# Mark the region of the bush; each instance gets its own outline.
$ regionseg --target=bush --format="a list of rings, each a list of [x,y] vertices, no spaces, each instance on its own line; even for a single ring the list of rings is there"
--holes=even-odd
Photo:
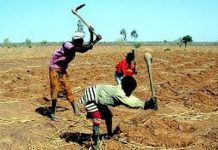
[[[7,47],[10,48],[12,46],[10,41],[9,38],[5,38],[3,41],[2,45],[3,47]]]
[[[136,49],[142,46],[142,43],[138,42],[134,42],[133,45],[135,49],[136,47]]]
[[[29,47],[30,49],[32,47],[32,43],[30,39],[27,38],[25,42],[25,45]]]

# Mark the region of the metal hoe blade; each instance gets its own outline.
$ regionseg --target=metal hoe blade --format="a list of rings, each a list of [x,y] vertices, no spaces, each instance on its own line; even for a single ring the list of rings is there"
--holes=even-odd
[[[80,9],[86,5],[84,4],[82,4],[76,8],[75,11],[76,12]]]

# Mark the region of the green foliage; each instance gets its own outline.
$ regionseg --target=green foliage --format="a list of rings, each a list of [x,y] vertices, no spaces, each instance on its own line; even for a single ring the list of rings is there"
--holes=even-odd
[[[83,25],[81,20],[78,20],[77,24],[77,28],[76,32],[80,32],[85,33],[84,30],[84,25]]]
[[[167,40],[163,40],[164,43],[168,43],[168,41]]]
[[[9,38],[5,38],[3,41],[2,45],[4,46],[2,47],[6,47],[10,48],[12,46],[10,41]]]
[[[48,42],[44,40],[45,41],[43,41],[39,44],[42,46],[47,46],[48,44]]]
[[[176,44],[180,46],[181,47],[183,43],[183,42],[182,38],[178,38],[180,39],[175,40]]]
[[[25,45],[29,47],[30,49],[32,47],[32,43],[30,39],[27,38],[25,42]]]
[[[127,39],[127,34],[125,29],[122,29],[120,32],[120,33],[123,37],[123,40],[126,41]]]
[[[138,34],[136,30],[134,30],[136,29],[132,30],[130,35],[132,39],[136,40],[138,38]],[[139,49],[137,48],[141,47],[142,43],[138,42],[133,42],[133,45],[135,49]]]
[[[187,45],[187,43],[189,43],[193,42],[192,37],[189,35],[185,35],[187,36],[183,36],[183,37],[178,39],[177,42],[177,44],[181,47],[184,42],[185,45],[185,49]]]
[[[131,39],[137,40],[136,39],[138,38],[138,34],[136,30],[135,29],[131,31],[130,35]],[[123,37],[123,40],[126,41],[127,41],[127,33],[125,29],[123,29],[125,28],[121,29],[120,33]]]
[[[132,30],[134,31],[131,31],[131,38],[135,40],[136,39],[138,38],[138,34],[136,30]]]
[[[137,49],[142,46],[142,43],[138,42],[134,42],[133,45],[135,49]]]
[[[125,42],[123,38],[118,38],[120,39],[116,39],[115,43],[120,46],[121,49],[122,46],[123,44],[124,46]]]
[[[186,44],[185,45],[185,49],[188,42],[189,43],[193,41],[191,36],[189,35],[187,35],[182,38],[182,43]]]
[[[184,36],[182,39],[184,44],[185,43],[192,42],[192,37],[189,35]]]

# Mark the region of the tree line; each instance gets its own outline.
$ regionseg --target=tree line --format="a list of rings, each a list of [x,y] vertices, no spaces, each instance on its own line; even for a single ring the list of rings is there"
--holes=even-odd
[[[5,38],[1,44],[0,45],[0,46],[9,48],[13,47],[24,46],[31,48],[34,45],[41,46],[45,46],[59,44],[63,42],[48,42],[45,40],[44,40],[41,42],[32,42],[31,39],[27,38],[24,42],[18,43],[13,43],[8,39],[10,38]],[[140,47],[143,43],[147,43],[146,42],[138,42],[136,40],[138,37],[139,36],[137,31],[135,29],[130,32],[130,36],[132,40],[133,41],[127,41],[127,33],[125,29],[121,29],[120,33],[122,37],[121,40],[114,41],[114,43],[118,43],[123,44],[126,42],[131,44],[136,48]],[[177,43],[180,47],[184,44],[186,49],[187,44],[193,42],[192,37],[189,35],[187,35],[180,38],[173,43]],[[76,31],[79,31],[85,33],[83,29],[79,25],[80,29]],[[164,40],[163,43],[170,43],[166,40]],[[107,43],[106,41],[105,43]],[[153,43],[155,43],[154,41]],[[158,43],[157,41],[156,43]],[[160,41],[159,42],[160,44]]]
[[[10,42],[9,38],[5,38],[2,43],[1,46],[11,48],[9,47],[26,46],[30,48],[34,45],[46,46],[51,45],[58,44],[62,42],[48,42],[45,40],[41,42],[35,43],[32,42],[31,39],[27,38],[24,42],[20,43],[14,43]],[[114,41],[114,43],[119,43],[121,44],[126,42],[130,43],[136,48],[140,47],[144,42],[137,42],[136,40],[139,36],[139,35],[136,29],[134,29],[130,32],[130,36],[131,40],[128,40],[127,37],[128,37],[127,32],[125,28],[124,28],[120,30],[120,34],[122,37],[123,38],[116,40],[118,41]],[[187,44],[193,42],[192,36],[188,35],[184,35],[186,36],[181,37],[177,40],[174,42],[176,43],[181,47],[184,43],[185,49],[187,46]],[[77,28],[75,32],[81,32],[85,34],[84,27],[84,26],[81,20],[78,20],[77,24]],[[166,40],[164,40],[163,43],[168,43],[168,41]]]
[[[14,47],[25,46],[31,48],[32,48],[33,45],[41,46],[45,46],[52,45],[60,43],[61,42],[55,43],[57,42],[48,42],[45,40],[44,40],[41,42],[32,42],[31,39],[27,38],[24,42],[17,43],[11,42],[9,38],[5,38],[0,45],[0,46],[9,48]]]

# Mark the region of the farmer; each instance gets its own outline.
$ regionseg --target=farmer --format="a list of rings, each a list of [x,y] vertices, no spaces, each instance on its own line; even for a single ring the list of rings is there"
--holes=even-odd
[[[71,104],[74,111],[73,101],[75,100],[71,91],[71,87],[69,82],[69,78],[67,72],[68,65],[75,57],[76,52],[84,53],[85,52],[92,49],[94,44],[101,40],[101,36],[97,35],[95,40],[93,42],[93,33],[94,29],[90,26],[89,29],[90,35],[90,39],[88,44],[84,44],[84,35],[83,33],[77,32],[73,35],[72,41],[63,43],[63,45],[59,48],[54,51],[50,60],[49,67],[50,86],[52,103],[51,112],[51,116],[52,120],[55,119],[56,106],[57,102],[57,98],[61,98],[65,97]]]
[[[94,142],[93,147],[98,147],[99,139],[99,126],[101,122],[101,119],[104,119],[107,127],[107,131],[108,135],[109,138],[113,136],[112,125],[112,116],[113,116],[108,106],[112,106],[114,107],[120,105],[124,105],[130,108],[152,109],[156,110],[157,109],[157,105],[156,100],[155,100],[151,98],[147,101],[143,101],[136,97],[132,95],[131,94],[136,87],[137,85],[136,80],[131,76],[124,76],[121,81],[121,85],[117,85],[115,86],[111,85],[99,84],[95,86],[87,87],[85,90],[84,96],[78,101],[80,102],[74,102],[77,107],[80,103],[84,104],[87,112],[87,117],[92,119],[93,123],[93,133],[92,137]],[[76,113],[78,113],[78,111],[76,108]]]
[[[130,51],[126,56],[126,57],[121,60],[116,66],[115,77],[115,81],[116,79],[117,84],[121,84],[121,79],[125,76],[134,76],[132,75],[137,74],[136,69],[136,64],[134,60],[135,56],[134,55],[134,48],[131,53]]]

